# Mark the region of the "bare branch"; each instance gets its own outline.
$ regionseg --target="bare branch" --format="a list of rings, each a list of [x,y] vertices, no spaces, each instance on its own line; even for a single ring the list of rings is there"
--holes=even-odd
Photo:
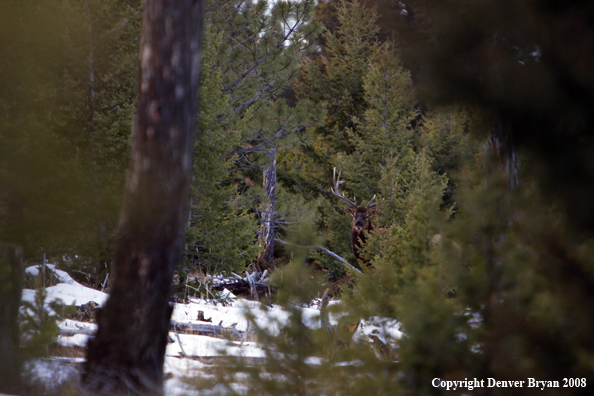
[[[292,133],[294,129],[286,130],[286,123],[277,133],[276,135],[270,138],[265,140],[261,143],[257,145],[249,147],[243,149],[235,150],[224,155],[223,159],[226,159],[234,155],[238,155],[244,154],[250,152],[258,151],[260,149],[264,147],[273,141],[287,136]]]
[[[274,52],[268,52],[259,59],[239,77],[230,85],[223,89],[223,92],[228,93],[232,91],[238,84],[250,74]],[[294,26],[290,28],[286,34],[284,34],[275,47],[275,49],[280,49],[284,48],[284,42],[290,38],[293,33],[297,30],[298,26],[302,25],[303,23],[296,22]],[[284,54],[281,54],[282,57]]]
[[[319,246],[302,246],[280,240],[277,236],[276,241],[283,245],[294,246],[299,248],[308,249],[317,249],[322,251],[339,261],[352,270],[360,274],[363,274],[360,270],[353,266],[349,263],[343,258],[335,253],[323,247]]]
[[[204,9],[205,15],[209,15],[211,13],[209,12],[214,10],[214,11],[224,4],[231,2],[229,1],[231,0],[223,0],[221,1],[213,2],[212,4]]]
[[[274,86],[275,82],[276,81],[272,81],[264,88],[258,91],[251,99],[246,102],[241,104],[238,108],[233,111],[236,113],[238,113],[245,108],[258,101],[261,95],[267,91]]]
[[[252,72],[262,63],[269,57],[270,53],[268,53],[259,59],[247,70],[230,85],[224,89],[223,90],[224,93],[228,93],[232,91],[240,82]]]

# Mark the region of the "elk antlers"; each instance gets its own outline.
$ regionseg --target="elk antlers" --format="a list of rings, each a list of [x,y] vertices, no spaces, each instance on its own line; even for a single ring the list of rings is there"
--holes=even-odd
[[[336,174],[336,167],[334,167],[333,172],[333,187],[331,187],[331,193],[337,198],[344,202],[351,207],[357,209],[358,205],[356,201],[356,197],[354,197],[354,201],[351,201],[345,197],[344,193],[339,193],[339,186],[346,182],[340,180],[341,171],[338,172],[338,177]],[[365,207],[367,209],[371,209],[376,207],[378,203],[373,203],[376,197],[375,194]]]
[[[366,209],[370,209],[375,208],[377,207],[377,203],[373,202],[375,200],[376,196],[376,194],[374,194],[374,195],[371,199],[366,206]]]

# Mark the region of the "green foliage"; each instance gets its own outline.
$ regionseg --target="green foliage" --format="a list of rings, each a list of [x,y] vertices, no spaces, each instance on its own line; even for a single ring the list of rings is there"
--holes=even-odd
[[[214,25],[206,24],[204,35],[202,73],[202,82],[200,92],[200,113],[198,121],[198,129],[205,132],[197,134],[194,160],[195,174],[192,190],[191,222],[187,234],[187,253],[191,264],[198,264],[206,270],[215,272],[223,268],[232,271],[237,271],[244,267],[255,253],[253,244],[249,242],[257,227],[252,218],[240,204],[237,189],[230,181],[229,171],[233,165],[232,161],[221,161],[221,157],[239,144],[240,136],[237,130],[226,130],[220,125],[215,123],[216,119],[221,116],[221,112],[228,104],[228,97],[220,94],[220,85],[222,77],[220,71],[214,68],[224,32],[216,32]]]
[[[327,110],[323,125],[315,129],[312,141],[302,146],[300,162],[293,165],[291,171],[297,175],[293,179],[298,187],[317,197],[322,191],[327,200],[319,208],[319,229],[326,237],[326,246],[351,262],[355,261],[350,244],[350,225],[341,203],[328,194],[332,168],[336,165],[342,172],[342,178],[346,183],[340,188],[349,197],[359,197],[358,205],[364,205],[376,194],[380,195],[388,186],[380,186],[380,180],[385,172],[396,174],[410,163],[415,155],[413,141],[415,130],[410,124],[418,115],[414,107],[414,94],[409,74],[401,65],[397,54],[389,43],[381,44],[376,40],[377,29],[375,13],[358,2],[343,1],[338,3],[338,25],[333,31],[325,30],[324,35],[325,48],[321,54],[303,63],[303,79],[296,85],[300,97],[311,98]],[[384,214],[380,212],[380,219],[374,219],[375,224],[384,224]],[[330,264],[324,260],[324,267]],[[385,203],[387,209],[391,203]]]
[[[355,196],[372,196],[379,192],[379,181],[389,162],[395,162],[391,165],[405,166],[413,154],[413,140],[415,132],[410,123],[418,115],[414,107],[414,93],[409,74],[400,64],[397,54],[386,43],[382,48],[378,61],[370,61],[364,77],[363,89],[368,107],[361,118],[355,120],[358,126],[356,132],[348,127],[347,133],[356,148],[353,152],[339,155],[337,161],[349,182],[349,187]],[[363,205],[367,202],[359,202]]]
[[[449,106],[429,110],[423,120],[419,132],[418,143],[433,160],[432,169],[441,175],[446,175],[448,179],[448,185],[444,197],[444,201],[449,204],[453,204],[453,197],[459,185],[461,172],[464,167],[471,163],[480,146],[477,142],[482,139],[483,132],[486,128],[482,124],[482,113],[478,108],[470,109],[459,106]],[[475,132],[472,137],[470,131]]]
[[[361,118],[367,106],[363,84],[364,76],[370,62],[374,61],[380,50],[380,45],[375,39],[377,32],[376,15],[363,7],[362,3],[356,1],[350,2],[340,2],[337,7],[339,25],[334,33],[327,30],[322,34],[326,44],[325,53],[321,56],[302,62],[303,76],[297,87],[299,93],[317,103],[323,104],[327,110],[323,126],[317,132],[327,140],[326,142],[333,150],[348,151],[352,150],[352,144],[345,132],[347,127],[353,128],[357,125],[355,118]]]
[[[129,143],[136,93],[141,17],[139,1],[110,0],[106,1],[63,1],[64,12],[69,23],[63,34],[63,55],[68,61],[61,70],[60,84],[57,90],[57,99],[60,111],[58,115],[59,128],[71,141],[76,142],[81,169],[87,182],[89,204],[81,215],[85,221],[86,235],[80,235],[76,253],[100,261],[110,261],[113,236],[117,224],[126,170],[128,166]]]
[[[2,3],[2,43],[2,74],[0,88],[5,94],[0,101],[0,182],[4,187],[0,193],[0,238],[23,244],[26,257],[33,257],[44,251],[52,255],[77,254],[104,261],[109,255],[111,235],[116,224],[128,155],[128,140],[135,96],[136,66],[140,26],[139,1],[111,1],[7,2]]]
[[[326,53],[306,64],[304,81],[312,85],[299,87],[300,95],[316,95],[320,105],[348,108],[350,112],[329,112],[322,128],[317,129],[310,144],[300,151],[308,156],[300,162],[288,154],[283,160],[288,170],[283,176],[293,191],[301,191],[308,200],[327,190],[329,169],[334,165],[342,166],[347,195],[362,197],[378,194],[379,228],[369,237],[364,254],[374,266],[355,278],[355,288],[343,288],[342,303],[331,306],[339,325],[324,330],[305,326],[303,314],[297,307],[310,299],[318,282],[295,263],[280,274],[279,300],[291,315],[276,337],[261,329],[258,334],[267,352],[266,363],[255,367],[231,365],[231,372],[248,372],[247,388],[255,394],[438,394],[444,391],[432,386],[432,379],[457,380],[468,378],[507,380],[582,378],[592,380],[593,343],[591,314],[593,267],[591,238],[573,233],[555,202],[545,198],[532,173],[522,173],[519,185],[511,190],[509,180],[518,176],[506,172],[504,154],[469,137],[485,137],[491,130],[481,109],[460,107],[432,108],[424,115],[418,130],[411,126],[416,115],[409,78],[387,46],[379,47],[373,58],[365,60],[367,66],[355,90],[326,96],[323,90],[332,87],[330,64],[345,60],[356,66],[347,52],[333,59],[335,47],[328,45]],[[348,247],[348,227],[340,208],[325,199],[318,202],[318,232],[326,237],[325,244],[344,254]],[[398,319],[406,336],[398,340],[369,336],[353,340],[351,328],[362,319],[372,321],[379,317]],[[352,16],[343,2],[337,32],[345,21],[356,25],[357,6],[351,4]],[[358,113],[344,104],[352,100],[354,91],[365,101]],[[534,390],[525,388],[491,390],[496,394],[526,394]],[[586,394],[586,389],[553,389],[551,394]],[[326,264],[322,255],[312,254],[320,263]],[[327,31],[326,36],[330,44],[334,38]]]
[[[433,158],[433,169],[440,174],[447,174],[450,181],[455,172],[460,171],[463,166],[472,158],[470,139],[469,133],[471,118],[465,110],[460,107],[448,107],[431,110],[425,118],[420,129],[421,135],[421,145],[426,151],[429,156]]]
[[[594,47],[590,39],[594,26],[594,3],[581,1],[521,2],[504,3],[494,0],[461,2],[456,0],[434,1],[414,0],[405,3],[414,13],[402,19],[402,25],[408,24],[408,28],[399,29],[408,45],[402,45],[408,67],[418,71],[418,88],[425,102],[456,104],[460,102],[482,107],[499,120],[516,146],[533,154],[531,161],[542,167],[541,180],[546,181],[548,192],[560,196],[573,222],[588,232],[594,231],[594,179],[590,167],[593,142],[594,119],[591,115],[590,103],[594,102],[594,85],[591,72],[594,68],[594,51],[584,49]],[[574,29],[579,20],[579,29]]]
[[[257,217],[255,213],[264,201],[260,175],[254,172],[262,163],[262,154],[275,147],[282,152],[290,150],[307,136],[302,132],[306,126],[316,122],[320,115],[308,100],[301,100],[291,105],[281,96],[298,71],[298,59],[308,48],[317,31],[317,25],[310,24],[313,2],[278,2],[271,6],[264,2],[246,2],[234,1],[221,4],[213,3],[218,12],[208,14],[204,35],[200,110],[195,155],[195,174],[192,190],[192,204],[190,225],[187,235],[187,264],[209,272],[243,271],[256,257],[261,248],[257,243]],[[297,221],[300,213],[308,210],[298,198],[292,198],[279,190],[281,196],[278,217],[285,223]]]
[[[410,336],[402,344],[403,370],[416,379],[411,385],[416,392],[430,392],[428,381],[435,377],[456,379],[467,377],[508,379],[545,378],[559,381],[564,377],[591,378],[586,356],[591,356],[591,337],[582,333],[590,324],[586,310],[592,297],[571,274],[580,273],[587,278],[594,267],[590,257],[582,253],[591,250],[592,240],[576,237],[566,228],[564,216],[549,202],[542,199],[540,189],[524,174],[523,185],[511,192],[507,188],[507,174],[498,173],[480,176],[488,182],[472,184],[472,175],[465,175],[467,181],[458,197],[462,213],[446,227],[446,231],[462,248],[458,250],[442,248],[439,257],[440,271],[424,282],[415,284],[414,297],[402,305],[402,321],[405,328],[410,328]],[[456,287],[458,298],[450,301],[443,298],[443,284],[448,281]],[[468,321],[470,313],[483,320],[477,322]],[[442,338],[441,343],[428,345],[427,340]],[[567,293],[568,288],[574,289],[575,293]],[[519,395],[526,391],[518,389]]]
[[[312,22],[314,2],[209,2],[204,34],[202,76],[185,269],[216,273],[244,270],[258,256],[258,217],[266,202],[260,171],[272,149],[278,150],[277,231],[283,240],[302,246],[323,245],[355,264],[350,241],[350,218],[329,191],[333,166],[342,170],[342,191],[362,204],[377,194],[378,213],[363,253],[373,266],[357,276],[323,252],[285,246],[276,250],[286,264],[273,277],[279,289],[276,300],[288,313],[288,322],[271,320],[280,331],[276,334],[253,325],[267,357],[260,366],[232,362],[219,379],[228,386],[241,378],[250,394],[435,394],[443,391],[431,386],[432,379],[457,380],[468,378],[507,380],[581,378],[594,382],[594,321],[590,310],[594,302],[594,242],[571,229],[561,208],[527,170],[513,190],[503,154],[483,143],[494,126],[484,110],[467,105],[431,106],[421,115],[409,72],[402,66],[401,57],[409,61],[411,53],[378,41],[377,15],[358,1],[339,1],[336,18],[324,31],[319,51],[304,57],[315,42],[319,26]],[[28,256],[40,251],[67,253],[79,249],[95,259],[108,257],[125,171],[134,95],[139,23],[139,1],[69,1],[8,3],[0,5],[0,37],[8,44],[0,49],[0,238],[24,243]],[[459,96],[494,102],[514,119],[514,127],[539,126],[518,130],[526,141],[538,140],[537,153],[557,150],[559,124],[574,132],[589,119],[571,99],[559,99],[560,111],[540,88],[525,99],[513,81],[538,85],[517,70],[534,70],[550,61],[535,62],[532,55],[505,54],[504,88],[480,59],[491,59],[491,50],[516,37],[493,36],[507,12],[467,18],[490,2],[462,5],[470,13],[449,20],[451,2],[442,3],[444,14],[428,29],[436,47],[429,70],[442,89],[474,78]],[[57,302],[47,311],[45,291],[39,289],[34,303],[25,305],[23,324],[25,349],[46,351],[58,331],[54,322],[65,314]],[[301,308],[345,275],[341,303],[324,308],[319,318],[306,318]],[[406,336],[399,340],[376,334],[352,337],[361,320],[373,322],[399,321]],[[577,165],[590,158],[588,146],[570,139],[551,165],[573,156]],[[495,42],[457,63],[444,50],[458,55],[488,37]],[[186,293],[220,298],[203,283],[189,284]],[[470,37],[463,27],[474,26],[482,39],[451,46],[462,35]],[[572,68],[566,81],[586,81]],[[478,62],[480,78],[467,71]],[[338,325],[323,325],[331,313]],[[417,78],[425,92],[430,79]],[[320,327],[304,325],[307,320],[320,321]],[[570,182],[581,178],[579,173],[568,173]],[[315,263],[316,272],[304,267],[303,262]],[[27,18],[4,18],[16,11]],[[524,53],[528,44],[509,47]],[[556,393],[579,394],[584,388]],[[547,44],[542,51],[559,53]],[[528,167],[533,159],[522,153]],[[532,30],[519,29],[534,39]],[[558,86],[547,79],[543,86]],[[532,391],[520,387],[518,395]]]
[[[376,271],[368,271],[359,280],[359,290],[349,291],[345,297],[350,312],[356,312],[364,317],[380,315],[400,319],[399,307],[402,302],[402,294],[406,287],[426,278],[425,271],[433,271],[436,261],[434,256],[436,247],[433,239],[449,213],[439,210],[447,179],[438,176],[432,171],[427,157],[421,154],[415,159],[415,163],[408,174],[399,175],[404,182],[403,191],[394,201],[389,201],[387,207],[396,206],[400,215],[391,222],[389,227],[379,230],[370,236],[364,254],[372,260]],[[382,200],[381,210],[387,202]]]
[[[258,339],[265,353],[265,359],[262,363],[250,364],[240,359],[231,359],[223,371],[218,373],[216,383],[224,386],[226,391],[236,394],[232,385],[240,379],[247,395],[307,395],[318,394],[341,395],[382,394],[401,394],[398,385],[397,364],[379,359],[375,348],[371,347],[367,341],[352,339],[354,330],[360,322],[344,316],[336,327],[314,326],[323,317],[309,316],[302,311],[302,303],[310,300],[314,292],[319,291],[319,279],[301,264],[291,264],[277,274],[276,283],[282,293],[279,300],[283,305],[285,313],[280,316],[275,306],[269,311],[264,305],[261,309],[268,313],[268,325],[260,328],[254,320],[253,314],[248,313],[248,318],[251,318],[250,327],[254,329]],[[333,314],[345,315],[342,311],[334,309]]]

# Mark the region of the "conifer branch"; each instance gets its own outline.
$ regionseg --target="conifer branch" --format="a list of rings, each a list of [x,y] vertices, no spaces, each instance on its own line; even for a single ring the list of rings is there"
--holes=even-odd
[[[292,133],[294,129],[286,130],[286,123],[277,133],[276,135],[270,138],[265,140],[259,144],[242,149],[232,151],[226,154],[222,159],[227,159],[234,155],[240,155],[256,151],[264,147],[270,143],[276,140],[287,136]]]
[[[223,89],[223,93],[228,93],[232,91],[236,86],[250,74],[272,54],[274,54],[274,52],[267,51],[267,53],[259,59],[230,85]],[[290,28],[286,34],[284,34],[275,47],[275,49],[284,49],[284,42],[288,40],[291,36],[302,23],[297,22],[294,26]]]

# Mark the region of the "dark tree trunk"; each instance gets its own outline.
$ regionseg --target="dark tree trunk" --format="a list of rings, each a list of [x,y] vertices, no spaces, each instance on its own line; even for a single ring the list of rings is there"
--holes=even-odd
[[[511,127],[509,123],[504,120],[495,113],[492,115],[493,121],[493,130],[489,136],[489,139],[485,147],[486,152],[485,159],[485,166],[487,173],[491,174],[497,169],[503,170],[507,178],[508,190],[512,190],[519,182],[519,166],[516,152],[512,137]]]
[[[118,229],[112,270],[113,276],[110,297],[98,314],[98,332],[88,345],[87,357],[82,378],[82,387],[87,393],[99,395],[162,394],[163,365],[168,336],[171,309],[168,303],[173,273],[181,258],[185,225],[188,213],[189,188],[192,168],[193,134],[196,118],[198,79],[202,25],[202,0],[145,0],[140,60],[139,91],[132,140],[131,162],[125,190],[124,204]]]
[[[23,273],[22,260],[22,250],[20,246],[7,244],[0,244],[0,359],[0,392],[5,393],[10,393],[18,391],[20,380],[21,359],[19,351],[20,336],[18,321],[18,315],[21,302]]]
[[[519,166],[515,148],[513,143],[510,124],[503,120],[494,112],[493,117],[493,129],[485,146],[485,185],[487,189],[498,188],[489,186],[488,181],[493,174],[500,172],[504,174],[507,186],[506,190],[502,192],[501,199],[506,200],[509,194],[519,183]],[[495,328],[495,314],[501,290],[502,260],[498,253],[498,249],[507,237],[505,233],[500,234],[488,232],[484,234],[482,248],[486,258],[485,265],[485,274],[487,287],[485,297],[482,304],[483,323],[487,329]],[[498,345],[497,334],[493,333],[488,336],[484,344],[485,364],[482,370],[487,373],[493,374],[492,369]],[[500,214],[497,220],[501,225],[507,224],[512,220],[503,216],[502,203],[500,199],[496,204]],[[487,392],[487,396],[494,393]]]

